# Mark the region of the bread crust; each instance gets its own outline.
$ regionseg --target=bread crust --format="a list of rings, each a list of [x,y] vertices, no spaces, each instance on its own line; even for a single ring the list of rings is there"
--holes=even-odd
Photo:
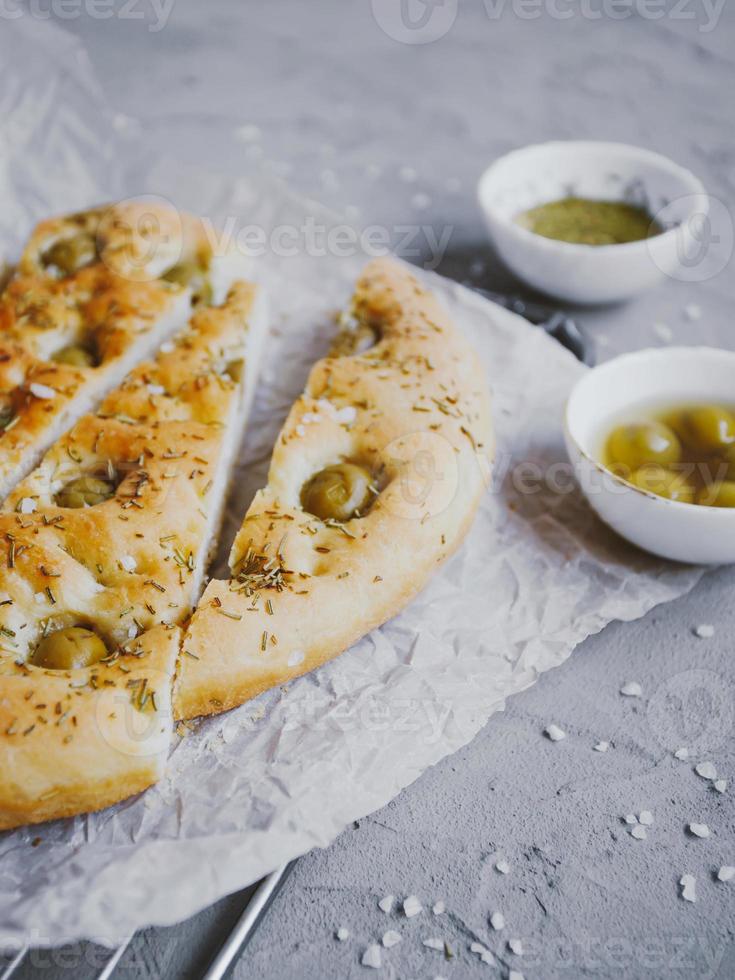
[[[231,580],[210,582],[186,630],[174,694],[175,717],[186,718],[227,710],[274,686],[312,670],[343,651],[363,635],[393,616],[422,589],[433,572],[459,545],[470,526],[488,477],[493,451],[488,390],[479,360],[438,303],[401,264],[381,259],[368,265],[354,295],[352,328],[340,336],[333,355],[314,365],[304,393],[293,407],[275,446],[267,486],[255,496],[231,551]],[[344,460],[357,461],[371,470],[380,492],[368,513],[343,525],[327,524],[305,512],[299,499],[304,482],[322,467]],[[378,332],[378,342],[365,352],[345,354],[369,331]]]
[[[199,594],[203,564],[222,492],[223,444],[241,420],[244,383],[231,377],[231,365],[248,357],[249,321],[258,287],[236,282],[222,307],[201,308],[185,330],[152,361],[141,365],[103,403],[97,414],[84,416],[46,455],[39,467],[10,494],[0,517],[0,829],[100,808],[142,790],[162,775],[172,730],[171,689],[180,643],[178,624],[187,618]],[[106,642],[109,658],[85,670],[44,670],[28,661],[41,637],[51,629],[80,625],[94,630]],[[74,477],[99,474],[117,483],[113,497],[88,508],[61,507],[55,496]]]
[[[4,497],[15,483],[33,468],[42,453],[80,416],[91,409],[139,360],[150,355],[161,341],[183,326],[191,313],[192,290],[186,285],[162,278],[183,262],[207,266],[212,253],[202,221],[159,204],[133,201],[46,220],[35,228],[19,260],[18,268],[0,296],[0,496]],[[67,272],[53,263],[54,248],[80,240],[87,244],[80,251],[79,267]],[[53,360],[61,349],[79,344],[93,353],[95,364],[75,366]]]

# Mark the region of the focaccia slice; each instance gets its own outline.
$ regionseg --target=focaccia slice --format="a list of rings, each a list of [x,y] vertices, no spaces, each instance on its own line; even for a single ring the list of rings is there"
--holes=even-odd
[[[401,265],[388,259],[370,262],[357,286],[352,309],[332,353],[313,367],[304,393],[293,406],[274,449],[267,486],[256,495],[229,556],[232,578],[210,582],[186,630],[173,699],[176,717],[185,718],[227,710],[273,686],[316,668],[398,612],[425,584],[435,569],[455,550],[469,529],[487,479],[493,450],[488,388],[478,359],[434,297]]]
[[[0,296],[0,500],[36,465],[44,451],[80,416],[93,409],[136,363],[151,355],[164,339],[187,323],[193,303],[220,302],[236,274],[243,274],[244,261],[231,252],[215,258],[203,221],[154,202],[136,201],[47,220],[36,227],[14,273]]]
[[[161,775],[171,732],[170,687],[180,646],[179,628],[200,594],[208,555],[221,516],[228,477],[254,388],[254,372],[265,323],[260,289],[238,281],[221,307],[203,307],[194,314],[190,326],[163,349],[154,361],[141,365],[105,400],[97,414],[83,417],[45,456],[40,466],[13,491],[0,514],[0,829],[106,806],[143,788]]]

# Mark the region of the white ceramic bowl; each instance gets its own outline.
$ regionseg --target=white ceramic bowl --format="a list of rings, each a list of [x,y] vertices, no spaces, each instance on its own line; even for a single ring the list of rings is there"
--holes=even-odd
[[[673,501],[633,487],[613,475],[598,462],[606,431],[632,409],[650,402],[652,406],[692,402],[735,404],[735,352],[705,347],[680,347],[644,350],[621,356],[587,372],[575,386],[568,400],[565,416],[565,437],[568,453],[578,480],[590,504],[604,522],[629,541],[654,554],[683,562],[720,564],[735,562],[735,509],[708,507]]]
[[[658,153],[625,144],[590,141],[568,141],[533,145],[510,153],[493,163],[479,180],[478,195],[490,236],[501,258],[517,276],[536,289],[573,303],[596,304],[622,300],[645,290],[667,276],[675,276],[684,258],[697,248],[697,234],[710,206],[703,185],[693,174]],[[642,206],[669,230],[643,241],[601,246],[572,244],[545,238],[517,224],[517,216],[527,209],[572,195],[597,200],[621,201]]]

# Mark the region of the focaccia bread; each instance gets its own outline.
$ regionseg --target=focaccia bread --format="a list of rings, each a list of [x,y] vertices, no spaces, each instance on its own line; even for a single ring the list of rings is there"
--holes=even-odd
[[[399,611],[424,586],[434,570],[456,549],[470,526],[487,480],[493,449],[488,390],[480,363],[440,305],[401,264],[381,259],[369,264],[357,287],[353,307],[331,355],[313,366],[305,391],[292,408],[274,449],[267,486],[256,495],[229,556],[232,578],[210,582],[186,630],[174,691],[175,716],[185,718],[227,710],[271,687],[316,668]]]
[[[156,203],[135,201],[48,220],[37,226],[0,298],[0,500],[36,465],[42,454],[78,418],[95,407],[135,364],[152,354],[164,339],[187,323],[193,303],[220,302],[235,277],[244,273],[245,260],[230,252],[215,258],[203,221]]]
[[[254,370],[265,324],[260,289],[240,281],[233,286],[222,306],[199,308],[187,329],[165,346],[154,361],[139,366],[103,403],[97,414],[84,416],[46,455],[39,467],[12,492],[0,514],[0,829],[104,807],[148,786],[162,774],[172,729],[171,686],[180,644],[179,628],[201,592],[207,557],[219,525],[228,477],[254,388]]]

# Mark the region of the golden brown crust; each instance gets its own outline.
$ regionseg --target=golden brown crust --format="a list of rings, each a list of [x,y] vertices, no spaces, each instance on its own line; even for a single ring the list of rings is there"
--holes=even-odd
[[[203,225],[199,220],[164,206],[130,202],[44,221],[36,227],[22,255],[16,273],[0,296],[0,498],[34,465],[41,453],[80,415],[89,410],[140,359],[150,354],[163,339],[185,323],[190,311],[192,292],[188,286],[161,278],[182,262],[199,263],[205,270],[212,256]],[[62,349],[75,345],[85,347],[94,361],[89,365],[73,366],[53,360]],[[81,239],[87,246],[77,249],[78,267],[59,268],[58,245]]]
[[[198,594],[204,557],[223,489],[223,448],[230,431],[240,423],[243,386],[226,372],[233,359],[244,359],[256,288],[237,282],[223,306],[200,309],[188,327],[151,362],[140,366],[104,401],[97,415],[86,415],[47,453],[39,467],[12,492],[0,514],[0,767],[0,828],[101,807],[150,785],[161,773],[171,728],[170,689],[179,643],[176,625],[187,617]],[[53,629],[80,625],[94,630],[106,643],[111,659],[85,671],[45,671],[27,662],[40,638]],[[144,679],[157,700],[147,706],[157,751],[140,756],[120,738],[119,715],[101,718],[100,699],[119,689],[137,694]],[[89,507],[71,508],[59,505],[58,492],[74,478],[96,474],[117,484],[112,498]],[[72,711],[72,743],[62,738],[61,723],[47,712],[58,703],[65,722]],[[126,710],[126,724],[138,721],[135,704]]]
[[[363,354],[330,357],[314,365],[304,394],[293,407],[275,446],[267,487],[257,494],[231,550],[232,580],[210,582],[187,629],[174,694],[175,716],[184,718],[226,710],[279,683],[301,675],[340,653],[359,637],[395,614],[423,587],[435,568],[452,553],[468,530],[485,485],[493,452],[488,393],[480,363],[443,310],[404,267],[384,259],[370,263],[356,289],[353,340],[374,329],[381,339]],[[368,513],[343,525],[327,525],[301,509],[300,490],[312,473],[347,458],[370,468],[380,493]],[[337,349],[350,348],[344,334]]]

